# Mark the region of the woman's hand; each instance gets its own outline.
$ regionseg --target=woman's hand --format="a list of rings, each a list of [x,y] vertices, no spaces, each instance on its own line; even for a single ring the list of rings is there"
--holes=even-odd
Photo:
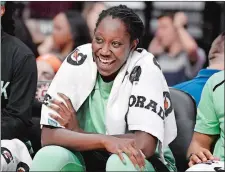
[[[72,131],[79,131],[79,125],[78,121],[76,117],[76,112],[72,105],[71,101],[68,97],[61,93],[57,93],[66,103],[66,105],[61,101],[55,99],[51,100],[49,105],[48,106],[48,107],[57,112],[60,116],[53,114],[50,113],[49,116],[57,121],[63,126],[67,129],[71,130]]]
[[[143,171],[145,167],[145,156],[140,149],[137,148],[136,145],[135,141],[132,139],[117,138],[112,136],[106,136],[103,140],[103,144],[105,148],[107,151],[118,155],[121,160],[125,165],[126,163],[122,153],[125,153],[129,158],[132,162],[136,169],[139,170]],[[141,169],[138,169],[138,165],[139,167]]]
[[[219,158],[214,157],[208,149],[202,148],[196,153],[192,153],[189,159],[189,165],[188,163],[189,167],[190,167],[194,165],[199,163],[208,161],[209,160],[219,160]]]

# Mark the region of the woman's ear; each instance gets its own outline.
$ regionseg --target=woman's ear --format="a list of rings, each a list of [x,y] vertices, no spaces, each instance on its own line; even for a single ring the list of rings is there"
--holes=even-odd
[[[139,42],[139,39],[136,39],[132,41],[131,50],[132,51],[134,51],[136,48]]]

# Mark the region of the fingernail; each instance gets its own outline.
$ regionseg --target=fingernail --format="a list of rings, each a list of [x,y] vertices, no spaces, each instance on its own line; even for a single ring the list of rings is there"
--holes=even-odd
[[[125,166],[126,164],[126,162],[124,158],[122,161]]]
[[[145,171],[146,168],[143,166],[141,167],[141,171]]]

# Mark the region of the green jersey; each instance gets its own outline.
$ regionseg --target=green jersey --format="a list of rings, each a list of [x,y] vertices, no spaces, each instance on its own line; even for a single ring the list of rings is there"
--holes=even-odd
[[[195,131],[201,133],[209,135],[218,135],[220,136],[216,143],[213,153],[214,156],[219,157],[223,162],[224,160],[224,71],[215,74],[209,79],[204,87],[201,98],[198,108],[197,113],[197,118],[195,127]]]
[[[106,133],[105,126],[105,110],[110,93],[113,83],[113,81],[108,83],[104,82],[99,74],[98,74],[96,83],[94,88],[92,92],[78,111],[77,114],[80,126],[84,131],[88,132],[105,134]],[[167,147],[164,151],[164,152],[165,159],[168,163],[167,167],[173,171],[176,171],[175,162],[174,158],[170,149]],[[159,154],[157,150],[155,155],[159,156]]]

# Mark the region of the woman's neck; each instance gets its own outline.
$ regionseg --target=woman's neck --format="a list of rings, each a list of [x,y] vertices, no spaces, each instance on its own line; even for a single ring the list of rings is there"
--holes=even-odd
[[[113,81],[116,77],[119,71],[117,71],[117,72],[112,74],[109,76],[104,76],[100,74],[101,77],[103,81],[107,83]]]

